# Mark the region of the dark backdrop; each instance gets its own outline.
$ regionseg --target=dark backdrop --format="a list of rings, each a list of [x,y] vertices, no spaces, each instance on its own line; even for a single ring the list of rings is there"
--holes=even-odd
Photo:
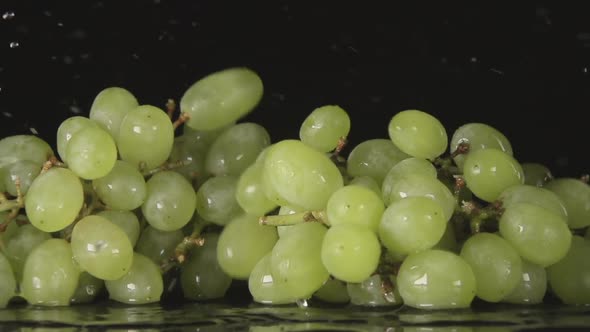
[[[260,74],[265,84],[265,95],[260,105],[247,119],[266,126],[274,140],[297,136],[300,123],[314,107],[329,103],[340,104],[352,117],[351,147],[368,138],[387,137],[387,122],[397,112],[412,107],[436,115],[446,127],[450,137],[458,126],[467,122],[485,122],[504,132],[511,141],[519,162],[538,161],[549,165],[555,174],[576,176],[589,170],[588,153],[589,135],[587,117],[590,107],[590,20],[581,6],[571,4],[556,6],[557,1],[519,3],[515,5],[481,4],[459,5],[454,2],[366,1],[335,2],[271,1],[12,1],[2,0],[0,7],[0,136],[27,133],[33,128],[53,145],[56,128],[65,118],[77,113],[87,115],[94,96],[106,86],[122,86],[133,92],[141,102],[162,107],[167,98],[179,99],[188,86],[208,73],[231,66],[248,66]]]

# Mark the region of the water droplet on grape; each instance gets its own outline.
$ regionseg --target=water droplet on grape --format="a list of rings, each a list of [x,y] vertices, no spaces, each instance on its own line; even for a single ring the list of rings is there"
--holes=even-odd
[[[307,308],[309,305],[307,300],[305,299],[300,299],[296,301],[297,306],[300,308]]]

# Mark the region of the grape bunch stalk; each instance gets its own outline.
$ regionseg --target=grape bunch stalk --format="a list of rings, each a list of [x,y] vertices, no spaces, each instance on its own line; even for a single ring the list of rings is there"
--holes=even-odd
[[[227,297],[232,283],[246,283],[253,301],[268,305],[329,303],[371,307],[404,305],[427,310],[470,307],[475,299],[493,303],[536,304],[553,299],[569,305],[590,304],[590,189],[587,176],[555,178],[544,164],[518,162],[508,138],[497,129],[482,123],[466,123],[455,130],[450,138],[440,120],[422,110],[404,110],[394,113],[388,125],[388,137],[376,137],[356,144],[347,155],[343,153],[352,124],[347,111],[337,105],[321,105],[311,112],[300,125],[299,137],[272,142],[265,127],[245,120],[264,96],[262,79],[251,68],[228,68],[202,77],[186,90],[179,103],[180,113],[175,119],[177,103],[169,99],[164,108],[141,104],[130,91],[120,87],[109,87],[97,93],[88,115],[68,117],[57,129],[55,151],[47,142],[34,135],[14,135],[0,141],[0,309],[20,302],[45,306],[66,306],[108,299],[130,305],[162,301],[176,288],[186,301],[205,301]]]

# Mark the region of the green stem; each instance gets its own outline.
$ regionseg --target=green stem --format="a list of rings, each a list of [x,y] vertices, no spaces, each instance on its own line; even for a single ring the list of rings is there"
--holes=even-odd
[[[330,227],[330,224],[327,217],[327,213],[324,211],[307,211],[299,213],[282,215],[272,215],[264,216],[259,219],[260,224],[264,225],[279,226],[285,226],[298,224],[308,222],[319,222],[324,224]]]

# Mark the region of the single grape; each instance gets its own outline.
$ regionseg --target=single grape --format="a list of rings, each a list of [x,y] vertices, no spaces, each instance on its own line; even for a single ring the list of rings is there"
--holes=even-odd
[[[401,161],[392,167],[387,173],[381,187],[381,194],[384,201],[388,204],[393,191],[396,184],[407,176],[416,175],[423,175],[429,178],[437,179],[437,173],[436,169],[431,162],[425,159],[411,157]]]
[[[371,139],[362,142],[353,148],[349,154],[347,160],[347,171],[349,175],[354,177],[361,176],[371,176],[380,187],[386,175],[394,165],[403,160],[411,156],[401,151],[391,140],[385,139]]]
[[[590,260],[587,258],[590,257],[590,242],[579,236],[573,236],[567,255],[556,263],[547,267],[547,277],[552,292],[564,303],[570,305],[586,305],[590,304],[590,286],[588,282],[590,279]]]
[[[461,257],[450,252],[438,250],[427,250],[422,252],[409,255],[402,263],[397,276],[397,284],[399,292],[405,304],[411,307],[425,309],[468,308],[476,294],[476,282],[474,273],[468,263]]]
[[[0,280],[3,280],[0,284],[0,309],[5,308],[12,297],[16,295],[16,291],[17,283],[10,263],[1,251],[0,254]]]
[[[544,187],[557,194],[565,206],[568,216],[568,224],[570,228],[575,229],[583,228],[590,225],[590,203],[590,186],[582,181],[572,178],[561,178],[550,181]]]
[[[121,277],[114,280],[105,280],[105,286],[109,294],[109,299],[119,302],[129,304],[141,304],[159,302],[164,289],[162,276],[159,267],[150,259],[138,253],[134,253],[132,259],[132,264],[126,274]]]
[[[84,197],[82,184],[79,178],[69,169],[55,167],[40,175],[32,182],[25,198],[25,207],[27,216],[32,225],[45,232],[55,232],[63,229],[72,223],[76,218],[83,205]]]
[[[550,170],[545,166],[541,164],[537,163],[521,163],[525,177],[525,184],[533,186],[542,187],[548,182],[554,178]]]
[[[381,196],[381,189],[379,185],[372,177],[366,176],[359,176],[352,178],[348,183],[348,185],[355,185],[367,188],[375,193],[379,196]]]
[[[450,142],[450,152],[453,153],[461,143],[465,143],[469,144],[469,148],[468,153],[478,150],[490,148],[496,149],[502,151],[511,156],[513,155],[512,147],[508,139],[499,131],[495,128],[489,125],[481,123],[469,123],[461,126],[454,132]],[[465,161],[466,155],[464,154],[458,154],[453,158],[457,166],[462,170]]]
[[[248,282],[249,291],[255,302],[266,304],[276,304],[274,305],[293,303],[298,299],[292,296],[287,285],[278,278],[275,278],[271,272],[271,259],[272,253],[269,252],[256,263],[249,277]]]
[[[464,162],[463,168],[466,185],[477,197],[485,201],[490,202],[496,200],[501,193],[506,189],[515,185],[524,184],[524,176],[522,168],[518,162],[508,154],[499,150],[491,148],[471,151],[467,156]]]
[[[196,194],[196,212],[205,220],[223,226],[230,222],[234,218],[244,213],[236,198],[236,192],[238,180],[235,176],[218,176],[209,179],[201,185]]]
[[[98,127],[96,122],[93,121],[86,117],[80,116],[73,116],[66,119],[62,122],[58,128],[57,133],[56,142],[57,140],[57,151],[62,161],[67,162],[67,158],[66,153],[69,142],[74,135],[79,131],[85,128],[90,127]]]
[[[346,111],[339,106],[335,105],[327,105],[315,109],[308,115],[301,125],[299,133],[300,140],[304,143],[312,147],[321,152],[328,152],[334,150],[337,146],[341,138],[346,138],[350,130],[350,119]]]
[[[41,166],[34,162],[26,160],[22,160],[13,163],[5,167],[3,172],[1,174],[0,180],[4,185],[2,192],[7,192],[11,195],[16,197],[18,193],[16,189],[16,180],[18,179],[20,183],[20,187],[21,195],[26,195],[30,186],[33,181],[41,172]]]
[[[246,213],[254,215],[262,216],[276,208],[277,206],[274,202],[268,199],[265,194],[262,181],[263,175],[263,167],[262,163],[255,163],[250,166],[241,174],[237,183],[235,197],[239,205]]]
[[[560,216],[566,221],[568,218],[567,212],[563,201],[553,192],[547,189],[529,185],[516,185],[505,189],[497,199],[502,202],[502,207],[507,208],[516,203],[528,203],[540,206]]]
[[[439,241],[431,249],[436,249],[449,251],[458,254],[460,250],[461,246],[457,239],[455,231],[455,223],[451,221],[447,222],[445,231],[443,235]]]
[[[391,118],[388,128],[389,135],[394,144],[402,151],[414,157],[428,159],[432,160],[442,154],[446,150],[448,143],[448,138],[444,126],[433,116],[420,110],[407,110],[398,113]]]
[[[213,130],[227,125],[236,121],[252,111],[259,102],[263,94],[263,85],[259,76],[253,71],[247,68],[236,67],[215,72],[204,77],[199,80],[186,90],[180,101],[180,110],[190,116],[186,126],[196,130]]]
[[[519,281],[513,291],[504,297],[501,302],[504,302],[518,304],[538,304],[542,303],[544,297],[547,289],[547,276],[546,269],[538,265],[529,262],[525,260],[522,260],[522,272],[520,276]]]
[[[72,136],[67,145],[66,152],[68,166],[75,174],[84,179],[91,180],[105,176],[111,171],[117,159],[117,148],[115,142],[108,132],[97,126],[89,126],[79,130]]]
[[[95,214],[98,216],[104,217],[122,229],[130,240],[132,247],[136,244],[140,234],[140,225],[137,217],[134,213],[130,211],[112,210],[105,210]]]
[[[385,208],[383,202],[379,196],[369,189],[360,186],[350,185],[342,187],[333,193],[328,201],[326,210],[329,221],[331,225],[348,224],[354,224],[362,226],[376,232]]]
[[[4,242],[4,249],[3,251],[10,263],[17,281],[20,281],[22,278],[24,266],[27,258],[34,248],[38,246],[41,243],[51,238],[50,234],[42,231],[30,224],[26,224],[16,228],[13,235]],[[17,224],[13,222],[12,224]]]
[[[146,183],[145,179],[138,169],[129,163],[122,160],[117,160],[112,170],[105,176],[92,181],[93,189],[102,202],[109,208],[117,210],[133,210],[139,207],[144,203],[147,193]]]
[[[131,92],[123,88],[117,87],[109,87],[99,92],[92,103],[89,114],[89,118],[103,126],[111,135],[116,140],[118,135],[122,120],[128,112],[138,106],[138,101]]]
[[[169,231],[161,231],[149,225],[143,229],[136,244],[136,252],[137,252],[149,258],[157,265],[161,265],[174,256],[174,251],[178,244],[182,242],[184,236],[181,230]]]
[[[347,284],[339,279],[329,278],[320,289],[313,294],[313,297],[327,303],[341,304],[345,304],[350,302],[350,298],[347,292]]]
[[[0,139],[0,169],[17,161],[24,160],[32,161],[39,165],[41,165],[55,154],[49,144],[39,137],[32,135],[15,135]]]
[[[81,272],[79,278],[78,284],[74,294],[71,298],[69,303],[74,304],[92,303],[98,296],[104,288],[104,281],[98,278],[97,278],[86,272]]]
[[[358,306],[370,307],[391,306],[395,306],[403,304],[403,301],[399,293],[394,276],[390,276],[388,282],[391,287],[391,291],[389,291],[383,286],[385,285],[383,277],[377,273],[359,283],[347,283],[346,289],[349,296],[351,304]]]

